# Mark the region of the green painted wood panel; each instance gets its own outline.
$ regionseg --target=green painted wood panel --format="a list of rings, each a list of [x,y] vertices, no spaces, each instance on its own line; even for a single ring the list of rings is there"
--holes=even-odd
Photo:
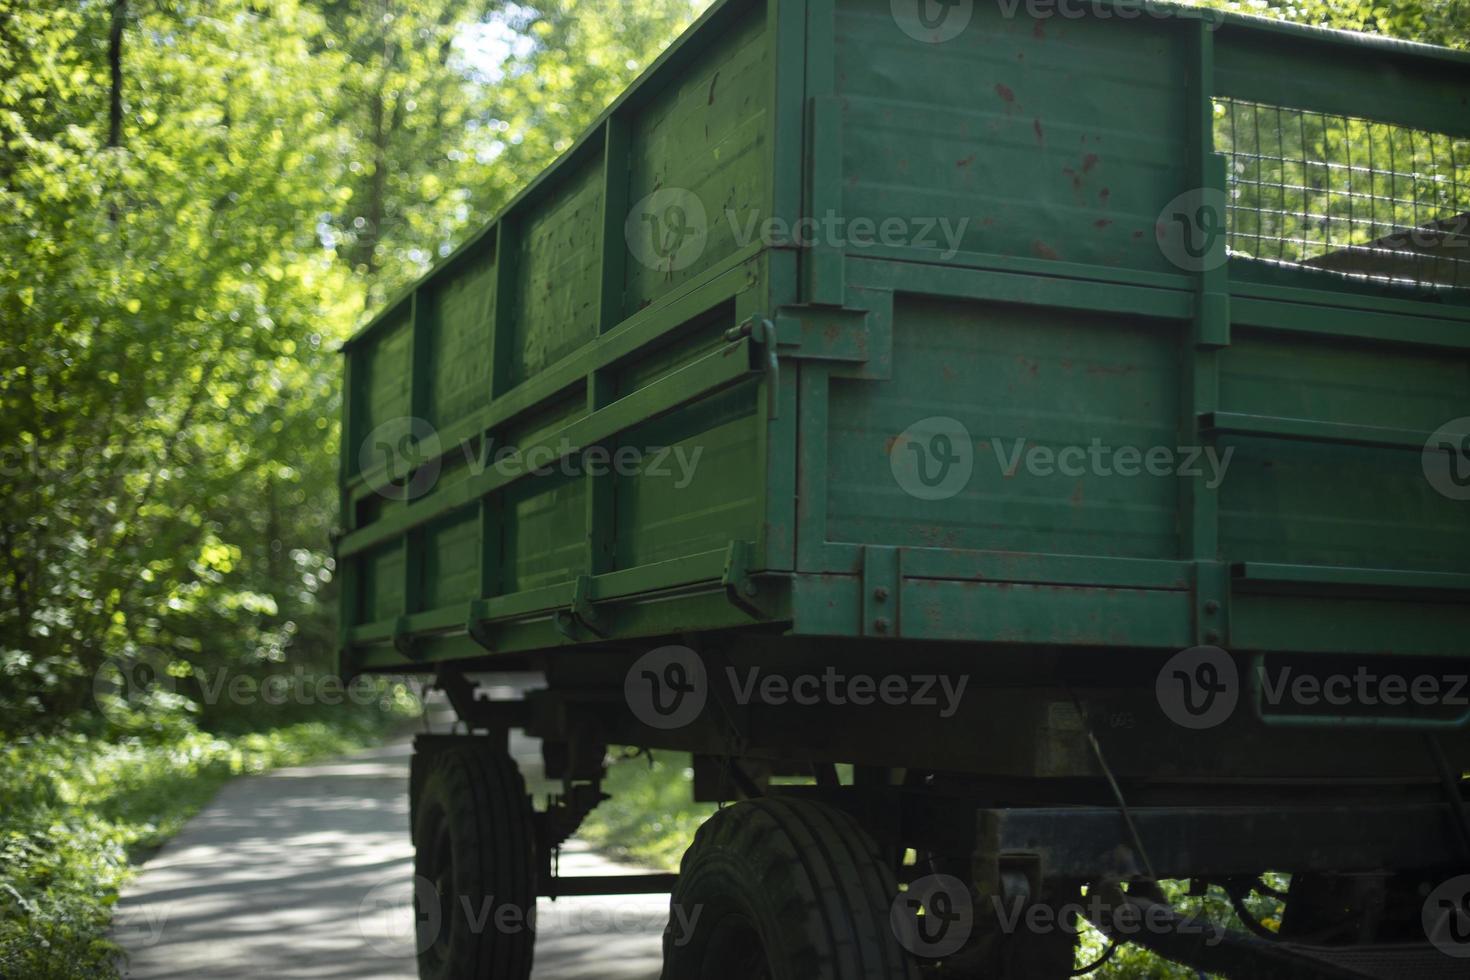
[[[1463,503],[1440,495],[1426,478],[1418,449],[1382,449],[1231,435],[1220,442],[1236,451],[1221,493],[1221,550],[1229,560],[1449,571],[1470,571],[1470,523]],[[1445,352],[1241,331],[1234,344],[1221,354],[1221,411],[1430,433],[1470,412],[1470,357]]]
[[[478,513],[473,511],[429,526],[423,533],[423,550],[421,605],[425,609],[434,609],[464,603],[480,597],[481,545]]]
[[[374,622],[392,619],[405,613],[403,587],[403,550],[401,545],[392,545],[369,554],[359,561],[359,622]]]
[[[612,449],[627,448],[638,453],[641,460],[636,472],[615,477],[615,555],[617,568],[633,568],[640,565],[723,548],[735,540],[749,540],[759,523],[758,507],[764,475],[759,465],[755,387],[750,383],[633,430]]]
[[[574,173],[523,223],[517,260],[518,283],[513,330],[508,342],[509,372],[512,384],[522,382],[578,349],[596,336],[600,285],[602,184],[601,167],[590,163]]]
[[[437,284],[432,291],[434,332],[430,345],[430,422],[440,429],[447,429],[489,404],[492,362],[490,346],[495,300],[495,269],[493,252],[481,250],[466,257],[459,273]]]
[[[834,542],[1138,558],[1174,558],[1178,556],[1177,478],[1049,472],[1024,462],[1034,449],[1057,454],[1068,447],[1177,447],[1178,351],[1176,334],[1119,317],[898,296],[894,310],[893,380],[880,382],[832,380],[827,465],[829,489],[828,539]],[[911,450],[933,452],[933,434],[952,433],[953,453],[970,459],[972,475],[948,497],[922,500],[894,475],[892,456]],[[953,424],[916,430],[914,426],[937,417]],[[938,478],[938,462],[931,456],[923,464]],[[1077,469],[1073,453],[1066,468]],[[917,432],[916,446],[904,445]]]
[[[934,218],[964,223],[961,250],[1123,268],[1173,272],[1155,244],[1155,225],[1166,202],[1189,187],[1185,166],[1185,36],[1174,23],[1142,17],[1125,23],[1085,18],[1003,16],[999,6],[980,3],[965,31],[941,44],[924,44],[896,28],[887,0],[838,0],[836,27],[836,64],[842,119],[841,213],[845,217],[910,222],[916,239]]]
[[[749,15],[719,40],[699,64],[670,83],[632,117],[628,201],[632,204],[635,220],[666,221],[669,202],[685,205],[693,221],[701,211],[706,240],[692,260],[650,261],[648,253],[630,255],[625,266],[624,315],[630,314],[707,272],[748,242],[740,240],[750,224],[769,216],[764,209],[771,180],[767,158],[769,93],[773,78],[763,5],[753,5]],[[676,192],[680,197],[654,198],[645,218],[639,207],[659,190]],[[660,223],[658,234],[670,231]]]
[[[407,313],[385,328],[376,343],[366,348],[359,357],[360,373],[354,377],[356,417],[354,429],[360,440],[393,445],[409,430],[411,390],[410,368],[411,332]],[[361,445],[348,454],[349,472],[357,473],[365,458],[373,466],[381,466],[382,458],[375,445],[369,445],[364,453]]]

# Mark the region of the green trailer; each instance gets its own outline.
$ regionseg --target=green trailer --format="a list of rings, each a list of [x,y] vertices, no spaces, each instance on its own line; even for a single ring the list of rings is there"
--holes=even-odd
[[[347,343],[337,555],[342,671],[434,674],[469,734],[421,738],[411,781],[418,868],[423,976],[527,977],[535,932],[457,914],[481,900],[523,923],[538,896],[672,890],[665,977],[1065,977],[1074,967],[1075,920],[1221,976],[1453,976],[1470,950],[1470,835],[1462,775],[1470,763],[1470,103],[1470,57],[1443,49],[1125,0],[1084,4],[957,0],[724,0],[715,4],[552,168]],[[608,745],[693,752],[697,798],[732,802],[700,831],[679,874],[591,880],[556,876],[552,856],[599,800]],[[1164,878],[1225,889],[1251,930],[1200,926],[1167,903]],[[504,745],[510,728],[536,735],[562,793],[533,810]],[[1279,926],[1264,927],[1243,911],[1267,871],[1291,875]],[[515,701],[480,698],[477,676],[536,670],[545,683]],[[993,913],[1049,909],[1052,929]]]

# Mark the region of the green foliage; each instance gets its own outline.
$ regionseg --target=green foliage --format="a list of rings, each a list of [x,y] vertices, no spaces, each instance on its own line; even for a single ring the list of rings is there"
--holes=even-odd
[[[0,0],[0,739],[0,977],[109,976],[108,912],[132,857],[163,840],[229,776],[342,750],[378,733],[415,706],[401,687],[382,684],[367,707],[324,710],[320,698],[221,697],[210,685],[283,676],[310,687],[335,665],[330,531],[335,521],[340,364],[335,349],[373,305],[423,271],[499,207],[573,138],[695,12],[688,0],[508,4],[454,0],[84,0],[66,5]],[[114,697],[104,680],[144,667],[167,682]]]
[[[107,742],[73,734],[21,738],[0,747],[0,812],[6,816],[0,835],[0,977],[114,977],[118,949],[106,938],[112,907],[129,875],[129,861],[163,843],[231,777],[343,753],[378,736],[381,716],[358,713],[228,739],[186,729],[166,741],[135,739]]]
[[[1470,0],[1185,0],[1193,5],[1285,20],[1321,27],[1379,34],[1414,41],[1464,49],[1470,47]]]
[[[717,808],[712,804],[691,803],[692,761],[687,753],[662,753],[624,757],[610,765],[604,788],[613,797],[598,806],[583,824],[578,835],[618,856],[641,865],[675,871],[698,826]]]
[[[689,0],[513,5],[455,0],[194,0],[56,5],[0,0],[0,345],[0,732],[51,729],[92,711],[91,682],[108,662],[156,661],[255,673],[286,662],[328,669],[335,654],[329,533],[335,520],[340,365],[335,349],[372,305],[428,267],[552,159],[694,14]],[[109,35],[120,14],[121,128],[112,139]]]

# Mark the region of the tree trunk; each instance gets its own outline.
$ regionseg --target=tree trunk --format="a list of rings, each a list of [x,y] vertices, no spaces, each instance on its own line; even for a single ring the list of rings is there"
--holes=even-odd
[[[108,55],[111,77],[108,148],[116,148],[124,145],[123,119],[123,40],[128,0],[113,0],[112,8]]]

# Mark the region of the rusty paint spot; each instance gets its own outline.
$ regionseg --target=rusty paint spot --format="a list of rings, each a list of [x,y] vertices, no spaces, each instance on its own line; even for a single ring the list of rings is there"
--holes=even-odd
[[[1040,119],[1038,118],[1034,120],[1034,130],[1038,143],[1045,144],[1045,137],[1043,125]]]
[[[1099,198],[1101,203],[1105,206],[1109,204],[1112,191],[1109,188],[1105,187],[1099,191]]]
[[[1070,497],[1070,502],[1073,507],[1078,507],[1083,503],[1084,497],[1084,487],[1083,483],[1079,481]]]
[[[987,216],[983,220],[983,226],[987,227],[991,226],[995,224],[995,218]]]
[[[1039,18],[1034,21],[1033,36],[1039,40],[1045,40],[1046,36],[1045,23]]]
[[[711,80],[707,100],[707,104],[714,105],[716,87],[719,77],[719,71],[716,71]]]
[[[959,376],[957,371],[953,367],[945,364],[941,369],[941,373],[944,380],[952,382],[958,380]]]
[[[1083,173],[1089,173],[1097,166],[1100,161],[1100,157],[1094,153],[1088,153],[1083,160]]]
[[[974,162],[976,158],[976,154],[971,154],[956,161],[956,166],[960,168],[967,167]]]
[[[1137,370],[1135,366],[1131,365],[1089,365],[1086,370],[1088,374],[1098,376],[1128,376]]]
[[[1099,229],[1104,229],[1108,227],[1113,223],[1112,219],[1100,219],[1094,222],[1094,226]]]
[[[1133,237],[1136,240],[1142,240],[1145,236],[1145,232],[1141,229],[1134,232]]]
[[[837,323],[832,323],[827,326],[824,331],[824,339],[829,343],[835,343],[839,338],[841,334],[841,328]]]
[[[885,441],[884,452],[886,454],[891,454],[898,441],[899,436],[895,435],[890,437]]]
[[[1032,250],[1034,254],[1041,258],[1051,260],[1058,260],[1060,257],[1056,251],[1046,243],[1040,240],[1037,240],[1032,243]]]
[[[1014,104],[1016,97],[1014,91],[1002,83],[998,83],[995,88],[996,92],[1002,100],[1009,104]]]

